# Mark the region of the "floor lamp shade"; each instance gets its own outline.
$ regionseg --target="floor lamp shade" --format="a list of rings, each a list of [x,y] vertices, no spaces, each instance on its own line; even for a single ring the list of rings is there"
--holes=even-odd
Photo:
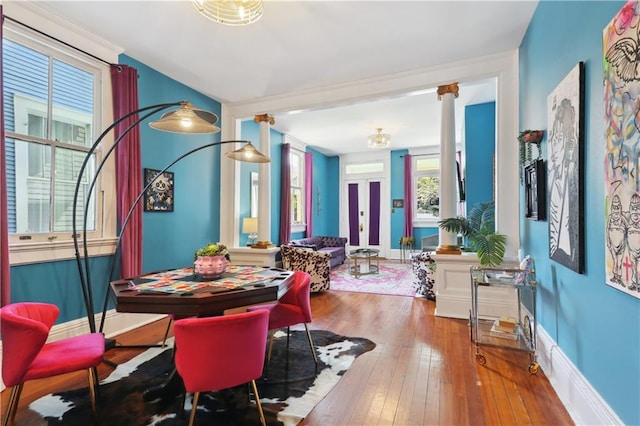
[[[182,101],[180,102],[158,104],[144,107],[126,114],[115,121],[101,133],[89,150],[79,170],[74,193],[72,215],[73,239],[79,278],[89,326],[91,332],[97,332],[96,326],[87,237],[87,214],[90,204],[90,198],[92,194],[100,173],[110,156],[118,145],[132,129],[136,128],[142,121],[157,113],[172,107],[181,107],[175,111],[164,114],[157,122],[149,123],[151,127],[159,130],[180,133],[190,133],[197,134],[218,132],[220,128],[214,125],[218,119],[216,115],[207,111],[196,109],[190,102]],[[108,133],[112,131],[117,125],[125,120],[135,116],[139,117],[121,133],[110,148],[103,155],[101,161],[97,164],[94,176],[84,177],[85,171],[92,160],[94,153]],[[246,141],[223,141],[212,143],[193,149],[179,157],[163,170],[155,176],[160,177],[164,171],[181,159],[204,148],[230,143],[240,143],[245,145],[233,152],[237,154],[233,158],[242,161],[270,161],[269,159],[251,146],[249,150],[249,157],[242,149],[251,143]],[[133,211],[150,185],[154,183],[155,178],[142,190],[131,207],[128,214],[120,225],[118,242],[111,260],[109,281],[113,272],[123,232]],[[78,230],[77,210],[83,207],[84,213],[81,231]],[[86,191],[87,196],[83,206],[78,205],[80,190]],[[105,295],[105,301],[102,316],[104,322],[107,299]],[[107,281],[107,296],[109,294]]]

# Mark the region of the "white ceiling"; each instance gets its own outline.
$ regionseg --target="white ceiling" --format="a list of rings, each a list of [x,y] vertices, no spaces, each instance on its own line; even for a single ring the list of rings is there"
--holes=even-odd
[[[518,48],[538,1],[381,1],[365,0],[343,1],[265,1],[263,18],[247,27],[229,27],[212,22],[199,15],[189,1],[86,1],[30,1],[34,5],[121,47],[126,54],[174,79],[224,103],[244,103],[266,97],[291,95],[301,91],[316,90],[485,56]],[[275,128],[327,154],[336,154],[365,151],[368,136],[379,127],[391,135],[391,150],[437,144],[439,139],[440,113],[436,93],[432,90],[425,94],[399,97],[352,105],[328,106],[324,109],[293,114],[277,114]],[[460,96],[456,101],[458,131],[460,107],[495,100],[496,86],[495,79],[460,84]]]

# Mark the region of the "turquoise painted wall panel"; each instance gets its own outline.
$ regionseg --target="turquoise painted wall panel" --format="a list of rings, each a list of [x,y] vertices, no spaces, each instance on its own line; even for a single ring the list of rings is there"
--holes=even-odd
[[[61,323],[86,317],[86,312],[78,275],[77,265],[75,259],[66,261],[50,262],[11,267],[11,302],[40,302],[56,304],[60,309],[60,316],[55,323]],[[101,312],[109,282],[110,257],[102,257],[90,258],[91,277],[94,311]],[[113,303],[110,297],[108,303],[109,308],[113,308]]]
[[[405,195],[404,186],[404,175],[405,171],[404,162],[404,156],[408,154],[408,150],[391,151],[391,186],[390,188],[391,200],[383,200],[383,209],[388,208],[391,213],[390,218],[391,234],[390,249],[400,249],[400,238],[404,236],[405,210],[412,207],[406,205],[402,208],[392,208],[392,200],[397,199],[404,199]]]
[[[586,70],[584,162],[585,190],[584,208],[586,272],[580,275],[549,259],[548,221],[532,221],[521,218],[522,253],[531,255],[535,258],[538,284],[538,321],[625,424],[640,424],[640,360],[640,301],[605,285],[604,196],[604,156],[602,44],[602,31],[625,2],[610,2],[540,2],[520,48],[520,129],[547,129],[547,96],[579,61],[584,61]],[[547,159],[547,137],[542,142],[543,158]],[[522,194],[520,200],[520,212],[524,211]]]
[[[495,151],[495,102],[465,106],[465,149],[466,165],[464,173],[466,181],[466,192],[467,198],[466,205],[468,211],[479,202],[488,202],[493,200],[493,155]]]
[[[169,213],[147,212],[143,213],[143,271],[149,271],[181,267],[192,264],[195,250],[209,242],[219,241],[220,205],[220,146],[215,146],[198,152],[185,158],[170,169],[174,174],[174,211]],[[121,55],[121,62],[135,67],[138,71],[139,103],[141,107],[154,104],[186,100],[192,103],[198,108],[210,111],[220,116],[220,103],[184,85],[173,80],[128,56]],[[220,140],[220,133],[201,135],[191,135],[161,132],[144,124],[140,126],[141,136],[142,167],[159,170],[165,167],[179,156],[196,147]],[[158,119],[160,114],[147,122]],[[225,158],[221,161],[233,161]]]
[[[313,226],[313,235],[322,236],[339,236],[339,157],[335,156],[327,156],[313,149],[307,148],[313,155],[313,185],[312,204]]]

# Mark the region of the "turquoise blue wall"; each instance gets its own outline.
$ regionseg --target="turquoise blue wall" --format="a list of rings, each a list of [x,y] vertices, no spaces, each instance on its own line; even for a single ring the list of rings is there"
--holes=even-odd
[[[404,199],[405,195],[404,186],[404,175],[405,171],[404,162],[404,156],[408,154],[408,150],[391,151],[391,186],[390,188],[391,200],[382,201],[383,209],[387,208],[391,210],[390,219],[391,233],[390,249],[400,249],[399,241],[404,234],[404,216],[406,208],[411,208],[409,205],[402,208],[392,208],[392,200],[397,199]],[[420,228],[415,228],[414,232]]]
[[[313,154],[313,189],[312,200],[313,234],[320,236],[339,236],[339,230],[339,157],[335,156],[327,156],[311,148],[307,150]],[[291,238],[300,238],[304,235],[299,235]]]
[[[465,106],[465,150],[466,164],[464,172],[466,188],[466,205],[468,211],[479,202],[488,202],[493,200],[493,156],[495,152],[495,102]]]
[[[547,96],[579,61],[584,61],[586,81],[585,106],[584,172],[586,189],[584,203],[586,271],[582,276],[549,259],[548,221],[532,221],[521,218],[521,237],[523,253],[532,255],[535,259],[538,284],[538,321],[591,384],[626,424],[640,425],[640,300],[620,292],[605,284],[604,197],[604,132],[602,50],[602,31],[625,2],[543,2],[538,7],[520,48],[520,129],[547,129]],[[543,159],[547,159],[547,138],[542,143]],[[524,212],[523,198],[521,193],[519,211]]]
[[[192,264],[194,251],[208,242],[219,242],[220,202],[220,145],[200,151],[184,159],[170,169],[175,174],[174,193],[174,211],[169,213],[147,212],[143,213],[143,272],[180,267]],[[198,108],[213,112],[220,117],[221,104],[127,56],[121,55],[121,62],[132,66],[138,70],[139,105],[143,106],[147,105],[184,100],[188,100]],[[142,168],[162,169],[179,156],[193,148],[212,142],[220,141],[220,133],[201,135],[182,135],[157,131],[146,125],[141,125]]]

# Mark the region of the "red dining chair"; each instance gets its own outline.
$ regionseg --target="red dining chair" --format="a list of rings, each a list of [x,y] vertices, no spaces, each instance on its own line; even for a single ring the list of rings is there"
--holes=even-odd
[[[308,323],[312,322],[312,316],[310,302],[311,275],[302,271],[294,271],[294,283],[291,289],[287,292],[274,304],[260,305],[248,308],[247,310],[251,311],[259,309],[265,309],[269,310],[269,349],[267,357],[267,364],[269,364],[271,356],[273,344],[273,337],[275,330],[282,328],[287,327],[287,351],[289,348],[290,326],[302,323],[304,325],[314,361],[317,367],[318,362],[316,353],[308,327]]]
[[[178,319],[174,324],[175,349],[175,366],[183,380],[186,391],[193,394],[192,408],[188,425],[193,426],[200,392],[222,390],[250,382],[252,387],[262,426],[266,424],[255,380],[262,376],[268,329],[268,311],[264,310],[222,316]]]
[[[103,359],[105,348],[104,336],[100,333],[91,333],[46,343],[51,329],[59,314],[59,309],[56,305],[45,303],[23,302],[6,305],[0,309],[0,327],[2,335],[3,352],[2,361],[2,377],[5,385],[11,388],[8,407],[3,420],[3,426],[14,421],[24,383],[29,380],[40,379],[86,369],[89,375],[89,387],[93,412],[96,413],[96,393],[99,383],[97,367]]]

